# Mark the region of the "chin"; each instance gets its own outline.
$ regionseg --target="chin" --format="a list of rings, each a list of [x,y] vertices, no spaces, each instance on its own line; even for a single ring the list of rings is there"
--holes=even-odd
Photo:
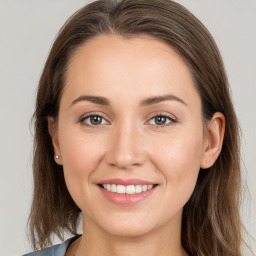
[[[135,238],[143,236],[149,233],[153,229],[144,225],[128,225],[130,226],[122,225],[116,225],[111,227],[105,227],[105,231],[114,236],[117,236],[125,238]]]
[[[106,232],[114,236],[125,237],[129,238],[136,237],[140,237],[150,233],[151,232],[156,229],[158,225],[152,220],[151,221],[149,216],[141,216],[136,214],[132,214],[132,212],[126,214],[117,216],[110,218],[112,216],[108,216],[108,218],[105,218],[103,223],[102,221],[98,222],[98,226]]]

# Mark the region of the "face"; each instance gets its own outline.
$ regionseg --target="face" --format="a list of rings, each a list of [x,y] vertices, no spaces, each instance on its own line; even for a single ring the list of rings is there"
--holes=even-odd
[[[178,54],[171,48],[162,42],[155,39],[143,37],[128,39],[112,35],[95,37],[77,49],[70,62],[65,86],[61,100],[58,120],[54,127],[50,129],[56,154],[61,155],[58,163],[63,164],[65,178],[68,189],[72,197],[83,213],[85,221],[89,227],[94,226],[110,234],[126,236],[137,236],[152,232],[165,227],[169,229],[180,228],[183,207],[191,196],[195,186],[203,156],[205,142],[204,137],[200,97],[193,84],[193,79],[187,66]]]

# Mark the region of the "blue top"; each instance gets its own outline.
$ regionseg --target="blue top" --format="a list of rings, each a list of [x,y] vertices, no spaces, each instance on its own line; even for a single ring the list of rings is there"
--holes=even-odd
[[[78,235],[78,236],[73,237],[60,244],[55,245],[51,247],[49,247],[39,251],[30,253],[23,255],[24,256],[65,256],[65,254],[69,246],[73,242],[81,236],[82,235]]]

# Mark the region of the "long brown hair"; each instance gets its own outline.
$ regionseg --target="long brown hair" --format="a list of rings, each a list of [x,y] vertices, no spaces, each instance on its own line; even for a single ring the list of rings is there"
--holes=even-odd
[[[220,156],[212,167],[206,170],[200,170],[198,180],[194,191],[190,199],[184,207],[182,223],[182,243],[188,254],[214,256],[218,255],[233,256],[240,256],[242,240],[241,231],[242,226],[239,214],[241,182],[239,142],[239,130],[229,91],[228,82],[222,59],[213,38],[200,21],[181,5],[170,0],[98,0],[84,7],[74,14],[61,29],[52,47],[40,79],[34,116],[35,128],[33,169],[34,173],[34,195],[29,222],[30,226],[30,232],[34,249],[43,248],[51,244],[51,239],[54,234],[62,239],[65,231],[76,234],[79,214],[81,211],[74,202],[66,188],[62,167],[57,165],[54,160],[54,153],[47,126],[47,116],[58,117],[59,104],[65,81],[65,76],[69,61],[75,50],[87,40],[101,34],[116,34],[127,38],[139,35],[148,35],[164,42],[177,51],[187,64],[193,76],[195,85],[200,95],[202,104],[202,117],[205,122],[211,119],[215,112],[222,112],[226,118],[226,128],[222,150]]]

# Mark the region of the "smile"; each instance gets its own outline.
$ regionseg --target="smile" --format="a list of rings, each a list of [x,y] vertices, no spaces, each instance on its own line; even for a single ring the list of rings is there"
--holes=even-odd
[[[126,179],[115,178],[109,179],[102,180],[97,183],[98,187],[105,198],[112,203],[122,206],[130,206],[134,205],[151,197],[151,195],[157,193],[158,187],[159,184],[150,181],[138,179]]]
[[[153,187],[153,185],[126,185],[128,186],[117,184],[101,184],[102,187],[106,190],[114,193],[123,194],[138,194],[152,189]]]

